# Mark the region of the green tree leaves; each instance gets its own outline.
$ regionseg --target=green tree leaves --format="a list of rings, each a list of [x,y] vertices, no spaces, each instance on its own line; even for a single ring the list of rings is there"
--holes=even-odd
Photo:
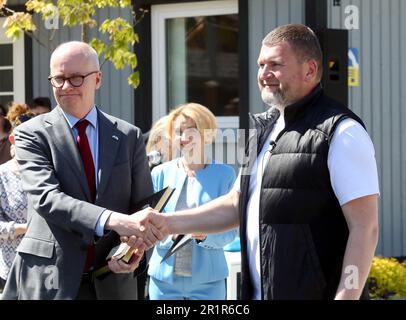
[[[133,51],[134,44],[139,42],[139,36],[134,32],[133,23],[133,19],[135,20],[135,13],[132,12],[134,18],[130,21],[120,17],[113,19],[107,19],[99,26],[96,17],[99,11],[105,8],[128,8],[132,10],[132,0],[58,0],[55,5],[51,0],[30,0],[25,3],[27,12],[16,12],[6,7],[6,0],[0,0],[0,10],[3,6],[3,12],[7,12],[7,18],[4,25],[7,37],[17,40],[24,32],[37,40],[34,34],[37,30],[32,18],[33,13],[39,14],[43,20],[50,19],[57,15],[64,27],[72,28],[79,25],[82,29],[82,41],[86,41],[95,49],[102,60],[111,62],[116,69],[122,69],[126,66],[130,66],[132,70],[136,69],[138,63],[137,58]],[[107,40],[104,41],[98,38],[87,39],[88,29],[96,29],[101,33],[107,35]],[[135,88],[139,86],[140,80],[139,71],[134,71],[128,79],[128,83]]]

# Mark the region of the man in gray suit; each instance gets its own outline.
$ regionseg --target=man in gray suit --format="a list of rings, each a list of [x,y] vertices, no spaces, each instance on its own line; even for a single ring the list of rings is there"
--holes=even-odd
[[[163,233],[144,218],[149,209],[129,215],[129,211],[137,202],[153,193],[152,184],[142,136],[139,129],[126,122],[106,114],[95,106],[95,91],[100,88],[102,75],[100,71],[96,52],[87,44],[80,42],[68,42],[59,46],[52,54],[50,64],[50,80],[58,106],[49,113],[41,115],[22,125],[15,132],[16,157],[21,169],[23,187],[28,196],[28,230],[20,245],[3,294],[3,299],[137,299],[137,287],[134,272],[145,250],[163,237]],[[138,242],[139,250],[135,260],[130,265],[114,259],[108,263],[113,273],[102,280],[92,280],[92,258],[106,248],[100,248],[103,237],[110,229],[122,236],[132,236],[133,241]]]

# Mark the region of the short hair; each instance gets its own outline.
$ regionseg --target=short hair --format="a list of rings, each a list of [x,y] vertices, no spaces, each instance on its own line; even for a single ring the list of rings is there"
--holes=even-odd
[[[196,103],[186,103],[188,104],[181,105],[176,108],[169,113],[167,121],[167,133],[169,137],[173,137],[173,123],[178,116],[182,115],[193,120],[196,124],[197,129],[204,140],[204,144],[208,144],[212,143],[215,137],[215,130],[217,129],[216,118],[212,112],[206,107],[200,104]]]
[[[170,141],[171,141],[170,137],[168,136],[166,131],[167,127],[168,115],[161,118],[154,124],[149,132],[148,139],[146,146],[146,152],[147,154],[154,150],[159,151],[162,157],[166,160],[172,160],[172,153],[170,149],[171,145]],[[161,145],[161,148],[157,148],[159,142]],[[166,143],[166,145],[162,145],[162,144]]]
[[[47,97],[37,97],[35,98],[34,98],[32,103],[28,106],[32,109],[37,108],[35,107],[42,106],[48,108],[50,111],[52,108],[51,100]]]
[[[284,42],[288,43],[294,51],[299,62],[302,63],[311,59],[315,60],[318,66],[318,72],[317,76],[320,81],[323,71],[323,59],[321,47],[317,37],[313,30],[306,26],[301,24],[289,24],[287,25],[279,26],[273,30],[263,39],[262,44],[269,46],[274,46]]]
[[[31,112],[30,112],[28,104],[12,102],[9,108],[9,110],[6,117],[10,122],[13,130],[15,128],[22,123],[36,116]]]

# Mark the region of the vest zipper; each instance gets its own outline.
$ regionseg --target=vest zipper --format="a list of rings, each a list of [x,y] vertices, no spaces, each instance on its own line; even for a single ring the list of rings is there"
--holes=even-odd
[[[261,203],[261,194],[260,192],[259,205],[259,213],[258,220],[259,228],[258,232],[259,236],[260,264],[260,280],[261,296],[261,300],[264,300],[264,295],[263,284],[264,282],[262,268],[262,241],[261,222],[261,218],[260,220],[262,210]],[[262,162],[261,175],[262,173],[260,190],[262,190],[263,184],[263,179],[264,171],[266,167],[270,160],[273,151],[276,146],[276,141],[272,140],[271,140],[269,144],[269,149],[265,154],[263,159]],[[265,155],[266,156],[269,151],[269,155],[266,159]]]

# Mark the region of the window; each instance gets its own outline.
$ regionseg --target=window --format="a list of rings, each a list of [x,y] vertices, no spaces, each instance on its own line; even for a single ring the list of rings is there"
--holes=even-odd
[[[13,43],[10,39],[5,36],[3,25],[6,18],[0,18],[0,104],[5,106],[9,101],[25,102],[25,85],[24,62],[24,37],[22,37],[17,41]]]
[[[239,29],[238,4],[237,0],[210,1],[190,3],[155,5],[151,7],[152,39],[153,117],[154,122],[178,105],[187,102],[196,102],[205,105],[217,116],[218,126],[222,128],[237,128],[239,124],[239,62],[238,41]]]

